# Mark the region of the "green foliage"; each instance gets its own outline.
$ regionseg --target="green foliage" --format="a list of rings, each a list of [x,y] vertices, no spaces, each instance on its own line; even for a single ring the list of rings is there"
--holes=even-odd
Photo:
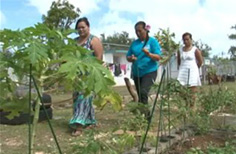
[[[113,137],[113,139],[112,139],[115,144],[115,147],[117,147],[116,150],[118,153],[124,153],[126,149],[132,148],[134,146],[136,139],[134,135],[132,134],[125,133],[120,136]]]
[[[25,113],[28,112],[28,99],[26,98],[21,98],[13,97],[8,99],[0,98],[1,105],[1,109],[5,110],[3,111],[5,112],[9,112],[9,114],[5,117],[9,119],[14,119],[12,118],[19,116],[21,112]]]
[[[204,152],[198,147],[194,148],[190,148],[192,149],[186,153],[188,154],[204,154]]]
[[[90,154],[97,154],[104,153],[113,154],[117,154],[125,152],[125,150],[134,146],[135,141],[135,137],[134,135],[125,133],[121,135],[113,135],[110,133],[99,133],[95,131],[86,131],[85,137],[79,139],[73,149],[73,153],[80,154],[85,154],[83,153]]]
[[[192,118],[193,123],[196,125],[195,134],[197,135],[204,134],[208,133],[211,127],[211,120],[209,115],[204,112],[199,112],[201,113],[197,114],[193,117]]]
[[[171,123],[177,123],[176,121],[186,118],[192,123],[196,125],[197,126],[196,133],[199,134],[203,134],[207,132],[208,132],[211,127],[211,122],[210,113],[219,109],[223,112],[227,109],[227,113],[236,113],[236,92],[227,88],[227,87],[220,86],[216,89],[212,90],[211,86],[209,90],[203,89],[199,90],[198,94],[196,96],[196,112],[192,111],[187,104],[191,103],[193,95],[189,88],[185,86],[180,85],[180,83],[176,80],[170,79],[166,84],[165,88],[163,88],[161,98],[164,102],[164,107],[169,103],[173,107],[177,107],[178,109],[175,114],[172,114],[171,119]],[[178,122],[182,123],[182,121]]]
[[[71,4],[70,4],[68,0],[59,0],[56,2],[55,0],[52,4],[49,11],[48,10],[47,15],[43,15],[42,17],[43,23],[47,25],[50,29],[54,29],[53,28],[64,30],[65,29],[69,29],[71,24],[75,22],[76,18],[80,17],[79,16],[80,10],[79,8],[74,9],[76,8]]]
[[[133,38],[129,38],[129,33],[128,33],[124,31],[120,33],[115,33],[111,36],[107,36],[107,37],[106,39],[105,34],[101,34],[103,43],[111,43],[125,45],[130,45],[134,39]]]
[[[124,122],[122,126],[120,127],[125,131],[135,131],[137,134],[139,130],[141,133],[147,126],[147,121],[144,115],[139,113],[135,114],[134,114],[129,117],[130,118],[124,119]]]
[[[216,147],[212,145],[210,145],[207,149],[207,153],[213,153],[226,154],[230,154],[228,153],[232,154],[236,154],[236,150],[235,143],[233,144],[234,143],[225,142],[225,146],[223,147]]]
[[[209,114],[214,111],[220,107],[231,106],[232,108],[235,103],[236,103],[235,92],[234,92],[230,90],[225,90],[228,88],[224,88],[220,86],[219,86],[217,90],[210,88],[209,91],[203,90],[205,91],[201,91],[200,95],[199,93],[198,102],[199,104],[202,108],[202,112],[204,112],[207,114]]]
[[[108,102],[112,104],[113,109],[117,110],[115,111],[120,111],[122,108],[122,100],[119,94],[111,90],[109,91],[111,92],[107,91],[107,93],[102,94],[99,96],[98,97],[94,102],[94,106],[95,104],[96,106],[101,108],[102,110]]]
[[[177,42],[176,44],[174,40],[173,40],[175,37],[175,33],[171,33],[169,29],[168,27],[165,31],[165,29],[159,29],[161,30],[157,32],[154,36],[154,37],[158,39],[159,42],[161,47],[163,50],[163,56],[160,62],[161,64],[165,64],[169,61],[171,57],[176,51],[179,47],[179,45]]]
[[[94,93],[96,94],[98,100],[95,104],[99,106],[104,106],[107,102],[111,102],[115,109],[121,109],[121,99],[119,94],[115,93],[112,89],[112,87],[115,83],[112,75],[110,71],[102,65],[102,61],[97,60],[95,57],[91,56],[91,52],[77,45],[75,41],[68,36],[76,30],[69,30],[60,31],[48,28],[45,24],[36,24],[38,25],[21,30],[14,31],[6,29],[0,32],[0,40],[3,44],[2,52],[0,53],[1,79],[1,88],[3,89],[3,93],[1,93],[1,98],[6,102],[12,103],[9,100],[10,96],[15,89],[17,83],[23,83],[27,85],[27,83],[24,79],[28,79],[30,64],[32,64],[32,74],[41,90],[45,87],[49,87],[56,83],[58,83],[68,90],[73,91],[73,90],[82,91],[87,95]],[[9,67],[13,69],[13,73],[17,78],[15,82],[8,74]],[[10,57],[8,53],[9,49],[11,52]],[[4,108],[1,104],[1,108],[4,109]]]
[[[236,154],[235,150],[236,152],[236,149],[235,142],[233,141],[231,142],[225,142],[225,145],[223,147],[219,147],[212,144],[208,146],[206,150],[202,150],[202,149],[198,147],[196,148],[190,148],[192,149],[188,151],[187,154],[206,154],[204,153],[209,154]]]
[[[79,138],[78,144],[75,145],[73,149],[73,153],[82,154],[86,153],[87,154],[104,153],[106,150],[110,152],[115,154],[115,151],[111,149],[109,145],[105,142],[107,141],[100,140],[102,139],[100,137],[96,137],[96,132],[91,131],[87,131],[85,135],[87,136],[80,139]],[[108,136],[105,133],[106,137]],[[103,139],[105,139],[104,137]]]
[[[148,112],[149,112],[149,110],[150,106],[147,104],[145,104],[137,102],[130,102],[127,106],[130,112],[134,114],[144,114]]]
[[[222,87],[218,87],[220,88],[216,89],[217,90],[210,88],[209,91],[203,90],[202,89],[198,96],[198,113],[192,118],[194,123],[198,126],[197,127],[196,133],[199,134],[203,134],[208,132],[211,127],[211,124],[210,113],[219,109],[221,109],[221,111],[225,108],[229,109],[228,110],[227,112],[230,112],[230,110],[232,110],[231,112],[234,112],[236,102],[235,103],[236,97],[235,99],[236,94],[234,91],[226,90]]]
[[[215,74],[216,76],[217,69],[215,65],[208,65],[207,68],[207,75],[209,80],[212,76],[213,78]]]
[[[212,48],[208,45],[206,44],[201,42],[201,40],[194,42],[194,44],[201,52],[202,50],[202,56],[205,57],[209,57],[210,53],[208,52],[212,50]]]

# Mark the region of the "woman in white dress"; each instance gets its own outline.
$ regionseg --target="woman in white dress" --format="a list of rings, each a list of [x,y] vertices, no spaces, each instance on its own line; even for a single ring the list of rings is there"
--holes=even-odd
[[[191,90],[193,94],[193,100],[195,99],[195,96],[194,95],[197,91],[197,87],[202,85],[201,84],[199,72],[199,69],[201,66],[203,62],[201,51],[194,46],[193,47],[192,40],[192,35],[189,33],[185,33],[182,35],[183,43],[184,41],[184,46],[180,48],[178,52],[177,53],[177,59],[179,70],[177,81],[178,80],[182,86],[188,86]],[[192,101],[193,102],[192,104],[191,102],[190,107],[194,107],[195,104],[194,103],[196,101]]]

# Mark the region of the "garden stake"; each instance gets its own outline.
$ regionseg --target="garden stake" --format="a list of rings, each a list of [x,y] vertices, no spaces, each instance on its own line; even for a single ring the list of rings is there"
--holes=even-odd
[[[168,136],[166,136],[170,139],[172,139],[176,137],[174,136],[172,136],[170,130],[171,123],[170,116],[170,104],[169,100],[170,98],[169,91],[167,91],[167,98],[168,102],[167,100],[168,105],[167,103],[168,107],[168,112],[167,110],[168,114]],[[167,85],[169,82],[170,77],[171,79],[171,73],[172,72],[168,71],[167,76]],[[168,65],[167,69],[168,69],[170,65],[169,61],[168,63],[167,67]],[[169,147],[170,145],[170,140],[169,141]]]
[[[169,75],[170,72],[169,71],[169,66],[167,63],[167,69],[166,80],[165,84],[164,93],[168,93],[166,87],[167,87],[167,83],[170,81],[168,81],[169,77],[168,79]],[[165,135],[169,141],[169,139],[168,137],[170,134],[170,132],[168,136],[166,131],[165,130]],[[167,114],[169,114],[168,109],[167,107]],[[167,123],[169,129],[169,119],[168,121],[168,125]],[[167,95],[167,101],[168,99],[168,94]],[[163,116],[163,120],[164,122],[164,118]],[[167,106],[168,108],[168,103]],[[169,118],[169,115],[168,116]]]
[[[173,127],[176,131],[177,129],[174,124],[170,121],[170,123]],[[168,116],[167,118],[164,114],[163,117],[164,119],[165,117],[168,121]],[[171,137],[169,138],[171,138],[175,137],[173,136]]]
[[[168,105],[167,103],[168,107],[168,112],[167,110],[168,114],[168,137],[170,137],[170,110],[169,97],[169,93],[167,90],[167,98],[168,102],[167,100]],[[169,71],[167,74],[167,85],[169,82]],[[169,64],[168,62],[167,69],[168,70],[169,66],[168,68]]]
[[[146,138],[148,132],[150,127],[150,125],[154,111],[157,101],[158,95],[160,93],[160,89],[162,84],[165,72],[165,68],[164,68],[161,78],[160,84],[158,88],[158,91],[157,91],[153,106],[150,117],[150,120],[148,121],[148,125],[146,129],[146,130],[142,143],[141,148],[139,154],[141,154],[143,150],[143,148]]]
[[[31,143],[31,83],[32,69],[32,64],[30,64],[29,75],[29,111],[28,109],[29,115],[28,124],[29,130],[28,135],[29,139],[28,137],[29,142],[28,146],[29,145],[28,149],[29,147],[28,151],[29,149],[29,154],[31,154],[31,145],[30,147]]]
[[[156,145],[155,154],[157,154],[158,151],[157,151],[159,143],[159,141],[162,139],[159,138],[159,134],[161,130],[162,120],[162,112],[163,100],[161,100],[160,108],[159,119],[158,129],[156,139]]]
[[[167,142],[168,140],[166,133],[165,124],[163,117],[164,115],[163,109],[164,101],[165,88],[166,84],[166,77],[164,77],[163,82],[162,90],[161,95],[161,103],[160,112],[161,114],[159,118],[159,122],[161,123],[160,131],[159,132],[161,131],[160,142]],[[167,70],[166,72],[167,72],[166,74],[168,74],[168,69]],[[167,68],[167,66],[165,67]],[[159,136],[158,134],[157,136]]]
[[[176,128],[175,126],[170,120],[170,125],[172,125],[175,130],[177,130],[177,126]],[[163,118],[167,118],[165,119],[168,120],[168,116],[167,116],[163,114]],[[176,138],[173,136],[169,137],[172,138]],[[160,111],[160,108],[159,109]]]
[[[61,150],[58,142],[54,131],[50,122],[49,117],[44,105],[42,104],[43,109],[45,114],[47,118],[48,123],[50,128],[55,141],[60,154],[62,154],[62,151]],[[35,87],[39,98],[41,103],[43,102],[42,99],[41,95],[38,88],[37,84],[32,74],[32,77],[34,84]]]
[[[184,130],[183,135],[183,139],[185,139],[185,135],[186,125],[186,114],[187,114],[185,109],[185,114],[183,118],[185,119],[183,119],[184,121],[184,125],[183,132]],[[188,74],[187,87],[188,88],[189,84],[190,70],[189,68],[188,70]],[[186,101],[187,102],[186,105],[186,110],[188,108],[189,104],[187,105],[187,103],[190,103],[189,98],[187,98]],[[189,92],[187,88],[187,90],[188,94]]]

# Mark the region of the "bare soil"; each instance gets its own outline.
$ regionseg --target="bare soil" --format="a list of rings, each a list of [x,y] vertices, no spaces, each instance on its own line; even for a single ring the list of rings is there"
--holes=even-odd
[[[225,142],[235,140],[236,138],[236,134],[235,132],[227,133],[229,132],[215,131],[217,132],[207,134],[194,136],[190,137],[183,141],[175,144],[171,147],[169,151],[165,152],[167,154],[183,154],[190,150],[192,148],[198,148],[205,152],[210,145],[217,147],[223,147],[225,146]]]

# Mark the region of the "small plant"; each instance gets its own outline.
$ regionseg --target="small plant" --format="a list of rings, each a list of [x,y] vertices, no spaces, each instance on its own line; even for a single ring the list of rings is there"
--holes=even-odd
[[[160,61],[161,64],[163,65],[167,64],[170,60],[170,59],[172,56],[176,51],[179,48],[179,44],[175,43],[175,41],[173,40],[175,37],[175,33],[170,32],[169,28],[165,29],[161,29],[156,33],[154,37],[157,38],[160,44],[164,51],[163,54],[162,59]]]
[[[223,147],[216,146],[212,144],[211,144],[207,147],[208,148],[204,150],[198,147],[196,148],[191,148],[190,151],[187,152],[187,154],[206,154],[204,153],[209,154],[236,154],[236,148],[235,143],[234,141],[230,142],[227,141]]]
[[[198,111],[196,115],[192,118],[194,123],[197,125],[197,134],[203,134],[207,132],[211,127],[211,123],[210,114],[215,111],[218,110],[218,112],[222,112],[223,111],[227,108],[227,112],[234,112],[235,110],[235,92],[233,91],[228,90],[224,90],[220,85],[217,90],[214,90],[210,87],[209,91],[203,90],[202,89],[200,94],[199,92],[198,99]],[[227,126],[222,126],[225,127]]]
[[[127,105],[129,109],[129,110],[132,114],[129,118],[125,119],[123,124],[121,128],[125,131],[128,130],[135,131],[135,132],[144,130],[147,126],[147,121],[145,117],[145,114],[149,113],[149,106],[141,103],[133,102],[129,102],[131,103]]]
[[[108,133],[100,133],[100,135],[97,131],[89,130],[87,131],[85,131],[83,136],[79,136],[81,137],[76,141],[78,143],[74,146],[72,154],[73,153],[78,154],[85,154],[83,153],[90,154],[100,154],[105,153],[105,151],[112,154],[116,154],[115,148],[110,144],[110,134]]]
[[[198,147],[194,148],[190,148],[192,149],[186,153],[188,154],[204,154],[204,152]]]
[[[78,154],[85,154],[83,153],[90,154],[101,154],[105,153],[110,154],[117,154],[122,153],[126,150],[134,146],[136,139],[134,135],[132,134],[125,133],[121,135],[115,135],[109,132],[105,133],[98,132],[93,130],[87,130],[89,131],[85,131],[83,136],[82,136],[75,142],[79,143],[75,145],[73,149],[73,153]]]
[[[133,147],[136,142],[136,138],[135,135],[126,133],[125,133],[120,136],[115,137],[112,139],[115,145],[114,146],[119,148],[116,148],[118,152],[118,153],[122,153],[126,151],[124,150],[126,150]]]

